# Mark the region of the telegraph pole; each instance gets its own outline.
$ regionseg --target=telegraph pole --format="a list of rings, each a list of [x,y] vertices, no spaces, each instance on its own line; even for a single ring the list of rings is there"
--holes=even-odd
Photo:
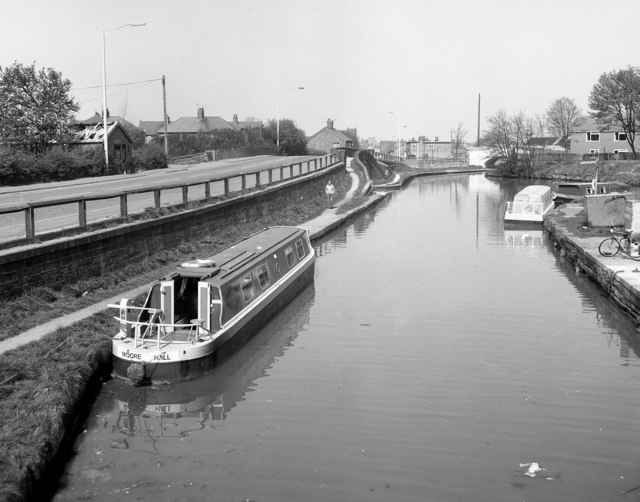
[[[477,128],[477,147],[481,146],[480,145],[480,108],[481,96],[479,92],[478,97],[478,109]]]

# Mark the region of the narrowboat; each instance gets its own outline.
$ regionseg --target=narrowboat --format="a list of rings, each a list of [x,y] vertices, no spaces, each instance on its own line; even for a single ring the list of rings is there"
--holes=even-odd
[[[504,218],[505,222],[514,222],[518,223],[527,222],[541,223],[545,215],[555,208],[552,190],[549,186],[543,185],[530,185],[517,193],[512,202],[507,202]]]
[[[152,285],[142,306],[135,306],[125,297],[119,304],[110,306],[118,309],[119,332],[112,339],[113,375],[129,380],[137,384],[184,381],[204,375],[245,343],[272,317],[313,282],[315,254],[310,242],[308,231],[301,228],[280,226],[267,228],[240,241],[207,258],[183,262],[173,273]]]
[[[600,182],[595,179],[591,182],[571,182],[558,184],[554,199],[556,206],[560,204],[577,201],[583,199],[586,195],[605,194],[617,194],[630,196],[634,195],[629,186],[623,183],[614,181],[608,182]]]

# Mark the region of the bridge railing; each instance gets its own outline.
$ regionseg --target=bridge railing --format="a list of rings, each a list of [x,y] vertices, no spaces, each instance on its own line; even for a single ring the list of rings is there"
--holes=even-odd
[[[0,208],[0,249],[36,242],[40,239],[56,237],[60,232],[79,231],[87,231],[91,225],[113,221],[121,221],[149,211],[160,211],[164,208],[172,208],[183,207],[192,202],[207,202],[212,199],[249,189],[274,184],[329,167],[343,161],[341,153],[334,153],[305,161],[227,177],[213,177],[207,180],[190,183],[168,184],[164,186],[148,188],[127,190],[118,193],[74,196],[48,200],[25,202]],[[48,224],[54,228],[42,228],[45,220],[58,222]]]

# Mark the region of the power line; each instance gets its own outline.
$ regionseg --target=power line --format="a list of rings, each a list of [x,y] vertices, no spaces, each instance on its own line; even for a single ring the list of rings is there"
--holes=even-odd
[[[118,84],[111,84],[106,87],[115,87],[122,86],[139,84],[146,83],[161,81],[163,79],[159,78],[158,79],[154,79],[142,81],[133,82]],[[71,91],[85,90],[90,89],[98,89],[104,87],[101,85],[97,86],[94,86],[78,88],[72,88]]]

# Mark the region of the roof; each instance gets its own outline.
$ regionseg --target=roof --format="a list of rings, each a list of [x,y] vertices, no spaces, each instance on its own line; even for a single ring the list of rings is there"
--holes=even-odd
[[[532,201],[539,198],[546,192],[551,191],[550,187],[546,185],[529,185],[519,192],[516,195],[514,199],[522,200],[526,198]]]
[[[170,133],[208,133],[217,130],[222,130],[226,129],[230,130],[234,129],[231,125],[222,118],[218,116],[206,116],[202,119],[195,117],[182,117],[168,125],[167,132]]]
[[[75,141],[72,143],[82,143],[86,144],[101,143],[104,141],[104,127],[102,123],[100,123],[93,125],[88,125],[78,131],[77,130]],[[125,128],[118,122],[111,122],[107,124],[108,137],[118,128],[119,128],[131,143],[132,141]]]
[[[157,134],[160,130],[164,128],[164,121],[160,120],[161,121],[144,121],[140,120],[139,123],[138,128],[144,131],[145,135],[153,135]]]
[[[589,116],[586,116],[581,118],[580,122],[576,126],[574,129],[574,133],[579,133],[591,131],[599,131],[603,132],[608,131],[622,131],[621,127],[615,124],[608,125],[604,124]]]
[[[348,141],[353,141],[353,139],[348,136],[340,131],[336,129],[325,126],[325,127],[320,130],[310,137],[309,137],[307,141],[311,141],[323,133],[327,132],[329,136],[336,140],[345,142]]]
[[[263,125],[261,121],[238,121],[236,122],[232,122],[231,124],[234,128],[239,129],[244,129],[261,128]]]

